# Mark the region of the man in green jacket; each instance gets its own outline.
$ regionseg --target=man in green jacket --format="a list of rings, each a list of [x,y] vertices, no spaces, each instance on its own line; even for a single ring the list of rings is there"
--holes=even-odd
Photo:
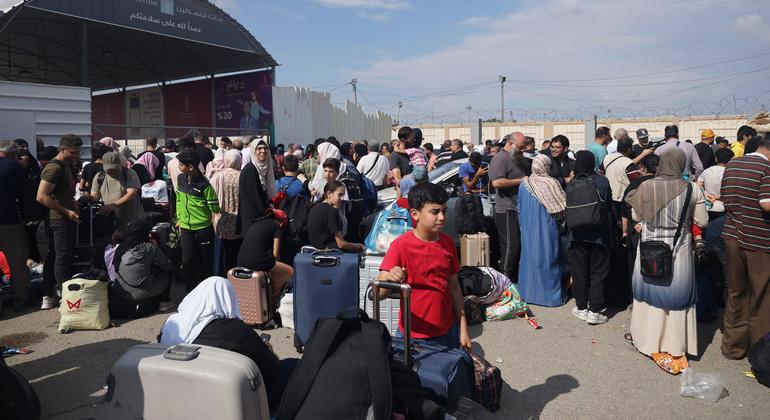
[[[202,280],[209,277],[213,274],[214,253],[214,232],[212,224],[212,213],[219,213],[220,209],[216,193],[208,181],[201,173],[199,169],[200,160],[193,150],[185,150],[177,156],[181,173],[178,177],[178,185],[176,195],[176,214],[181,233],[180,239],[182,252],[182,272],[188,293]]]

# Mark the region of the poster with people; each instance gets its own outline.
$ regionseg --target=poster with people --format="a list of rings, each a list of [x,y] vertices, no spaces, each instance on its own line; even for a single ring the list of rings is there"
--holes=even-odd
[[[250,135],[262,130],[272,131],[273,124],[272,85],[272,76],[269,70],[216,78],[215,85],[216,127],[238,129],[240,135]]]

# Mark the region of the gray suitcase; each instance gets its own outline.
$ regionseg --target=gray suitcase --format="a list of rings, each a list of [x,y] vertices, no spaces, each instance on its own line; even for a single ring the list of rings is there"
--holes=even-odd
[[[142,344],[131,347],[112,367],[107,380],[108,392],[106,399],[111,419],[147,419],[170,420],[205,419],[252,420],[269,419],[269,408],[264,382],[257,366],[251,359],[238,353],[209,346],[191,345]]]
[[[360,285],[359,289],[360,293],[360,299],[363,308],[370,317],[374,318],[373,313],[373,306],[371,301],[367,302],[367,288],[371,282],[377,280],[380,272],[379,268],[384,258],[382,255],[369,255],[367,254],[363,260],[363,265],[360,269]],[[380,302],[380,311],[379,320],[384,323],[392,336],[397,330],[399,317],[400,299],[388,299]]]

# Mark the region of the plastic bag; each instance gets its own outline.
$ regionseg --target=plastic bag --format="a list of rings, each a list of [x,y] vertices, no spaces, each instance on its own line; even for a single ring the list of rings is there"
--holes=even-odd
[[[722,393],[725,383],[720,374],[697,373],[691,368],[684,369],[680,378],[680,396],[702,399],[713,402],[718,401]]]
[[[391,243],[398,237],[412,229],[410,216],[408,210],[400,207],[394,206],[393,208],[384,210],[379,213],[371,230],[365,241],[365,244],[369,252],[377,254],[382,254],[386,253]]]
[[[58,331],[63,332],[74,330],[102,330],[108,327],[110,323],[110,319],[108,307],[108,287],[106,281],[75,278],[65,282],[62,286],[62,297],[59,311],[61,315]]]

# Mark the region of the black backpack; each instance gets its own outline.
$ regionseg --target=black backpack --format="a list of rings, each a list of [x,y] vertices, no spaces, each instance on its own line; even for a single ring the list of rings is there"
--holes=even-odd
[[[756,343],[752,345],[747,354],[752,370],[758,382],[770,388],[770,331],[765,336],[759,339]]]
[[[459,197],[455,206],[455,229],[457,233],[461,235],[468,234],[474,234],[486,231],[487,222],[484,216],[481,198],[480,194],[466,194]]]
[[[566,223],[567,227],[573,230],[585,230],[594,228],[607,224],[607,213],[605,203],[600,194],[592,177],[582,173],[577,175],[566,187]]]
[[[363,201],[363,193],[361,183],[360,175],[356,173],[351,172],[349,168],[337,179],[346,186],[348,196],[351,202],[356,201]]]
[[[483,297],[489,295],[494,286],[491,277],[485,274],[482,270],[477,267],[466,266],[461,268],[461,270],[458,274],[458,278],[463,296],[476,296]]]
[[[18,419],[39,419],[41,416],[41,408],[39,399],[35,391],[24,377],[12,367],[7,366],[3,356],[4,347],[0,347],[0,413],[2,413],[3,419],[13,420]]]
[[[309,214],[310,206],[308,198],[297,194],[296,196],[282,200],[278,207],[287,214],[289,222],[286,230],[289,238],[296,241],[302,241],[306,239],[307,235],[307,222]]]
[[[392,408],[392,390],[389,355],[390,349],[390,336],[384,324],[371,320],[362,310],[357,310],[357,316],[351,319],[345,319],[341,316],[319,320],[311,339],[305,347],[303,356],[293,373],[283,394],[278,415],[278,420],[307,419],[325,419],[354,420],[365,419],[371,407],[374,420],[390,420]]]

